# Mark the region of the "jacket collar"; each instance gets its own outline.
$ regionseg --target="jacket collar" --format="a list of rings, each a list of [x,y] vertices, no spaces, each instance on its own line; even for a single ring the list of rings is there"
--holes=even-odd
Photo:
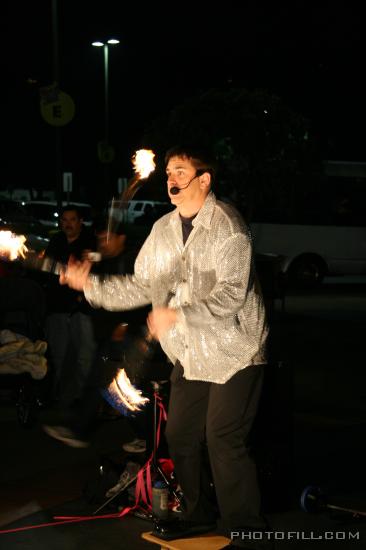
[[[210,227],[212,218],[216,204],[216,198],[213,192],[211,190],[206,198],[204,203],[197,214],[197,215],[193,220],[192,225],[195,226],[199,223],[207,229],[211,228]],[[171,213],[170,224],[176,226],[180,226],[181,222],[178,209],[176,209]]]

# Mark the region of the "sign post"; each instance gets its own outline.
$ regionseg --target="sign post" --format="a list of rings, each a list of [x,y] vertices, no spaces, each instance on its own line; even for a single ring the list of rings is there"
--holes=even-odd
[[[72,192],[72,173],[70,172],[64,172],[63,175],[63,190],[66,194],[67,192],[67,203],[69,203],[70,196],[70,192]]]

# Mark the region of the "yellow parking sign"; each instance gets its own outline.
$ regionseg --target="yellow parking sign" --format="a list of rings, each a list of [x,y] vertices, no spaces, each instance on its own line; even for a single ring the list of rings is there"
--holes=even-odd
[[[100,141],[97,146],[98,157],[101,163],[110,163],[114,160],[115,156],[115,150],[113,146],[109,144],[105,141]]]
[[[50,86],[41,90],[40,108],[42,117],[47,123],[53,126],[63,126],[69,123],[73,119],[75,111],[75,105],[73,99],[67,94],[59,90],[57,86]]]

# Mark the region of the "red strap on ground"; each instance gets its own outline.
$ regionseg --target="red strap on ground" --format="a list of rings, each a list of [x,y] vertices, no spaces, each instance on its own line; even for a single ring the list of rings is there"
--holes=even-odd
[[[151,455],[146,463],[138,472],[137,477],[135,496],[135,502],[134,506],[125,508],[121,511],[117,513],[95,516],[54,516],[55,521],[40,524],[8,529],[4,529],[0,530],[0,534],[14,533],[38,528],[51,527],[62,525],[102,519],[114,519],[121,518],[137,508],[141,508],[145,511],[144,507],[139,505],[140,499],[147,507],[149,512],[151,509],[152,496],[151,477],[151,466],[153,455]],[[156,435],[156,449],[159,445],[161,425],[162,420],[167,420],[167,414],[161,397],[157,394],[153,395],[159,408],[159,417]],[[169,459],[159,459],[159,462],[168,466],[167,470],[173,471],[173,462]],[[146,483],[143,477],[146,471]]]
[[[61,521],[57,521],[28,526],[21,527],[10,529],[6,529],[0,530],[0,534],[12,533],[24,531],[34,529],[48,527],[53,527],[58,526],[64,524],[78,523],[79,522],[92,520],[99,519],[111,519],[120,517],[119,513],[115,514],[112,514],[100,516],[84,516],[86,517],[78,516],[73,516],[67,519]]]

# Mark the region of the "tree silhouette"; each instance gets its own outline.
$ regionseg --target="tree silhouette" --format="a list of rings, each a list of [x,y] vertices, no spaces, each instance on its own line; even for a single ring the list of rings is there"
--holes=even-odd
[[[245,89],[234,89],[226,90],[210,89],[186,101],[155,121],[147,128],[143,137],[144,146],[153,148],[161,160],[166,150],[177,143],[195,143],[211,148],[219,161],[220,169],[215,191],[218,196],[235,203],[240,210],[250,219],[254,216],[259,215],[269,208],[274,216],[276,210],[288,214],[301,206],[302,199],[316,183],[315,174],[320,173],[320,160],[315,139],[311,137],[310,123],[301,115],[293,111],[279,98],[263,90],[249,91]],[[158,171],[155,177],[161,176]]]

